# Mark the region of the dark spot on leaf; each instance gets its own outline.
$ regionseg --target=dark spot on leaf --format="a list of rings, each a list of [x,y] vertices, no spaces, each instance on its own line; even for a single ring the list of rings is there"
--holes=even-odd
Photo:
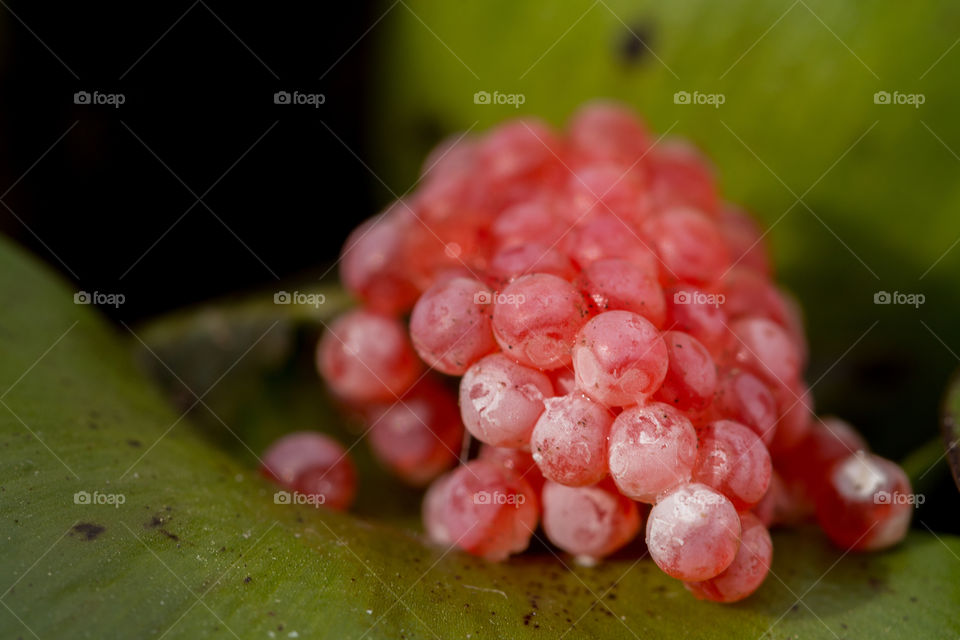
[[[246,576],[244,579],[244,583],[247,584],[248,584],[252,581],[252,577],[250,576]]]
[[[135,448],[139,448],[141,446],[141,442],[139,440],[133,439],[128,439],[127,442],[128,445]]]
[[[159,515],[155,515],[143,525],[146,529],[158,529],[161,534],[170,539],[179,542],[179,538],[180,537],[161,526],[164,524],[164,518]]]
[[[162,534],[168,538],[177,542],[180,540],[178,536],[164,528],[158,529]]]
[[[871,588],[879,592],[893,592],[887,585],[885,581],[879,578],[875,577],[869,577],[868,582]]]
[[[622,62],[628,66],[633,66],[641,62],[648,56],[649,52],[648,48],[653,36],[653,29],[651,25],[646,23],[635,23],[626,29],[622,36],[620,47],[620,57]]]
[[[105,529],[105,527],[91,523],[81,523],[74,526],[72,530],[73,531],[79,534],[86,540],[95,540]]]

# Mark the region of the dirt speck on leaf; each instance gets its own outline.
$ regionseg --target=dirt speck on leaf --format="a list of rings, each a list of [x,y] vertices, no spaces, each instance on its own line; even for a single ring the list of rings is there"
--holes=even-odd
[[[628,27],[622,35],[622,39],[620,43],[619,52],[621,62],[628,66],[632,66],[644,61],[650,52],[648,48],[653,36],[653,30],[650,24],[642,23],[635,23]]]
[[[874,576],[868,577],[868,584],[874,591],[892,593],[892,589],[887,585],[886,581],[880,578]]]
[[[180,540],[179,536],[171,532],[164,528],[160,528],[158,531],[168,538],[178,543]]]
[[[82,523],[75,525],[72,529],[72,531],[78,533],[84,540],[95,540],[101,533],[105,531],[105,527],[91,523]]]
[[[165,522],[170,519],[169,517],[165,518],[159,514],[154,514],[149,520],[144,523],[144,528],[149,529],[158,529],[158,531],[166,537],[176,542],[180,541],[179,536],[171,532],[163,526]]]

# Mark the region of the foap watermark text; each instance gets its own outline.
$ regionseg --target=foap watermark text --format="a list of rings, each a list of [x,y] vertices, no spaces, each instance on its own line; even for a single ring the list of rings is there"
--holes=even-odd
[[[879,291],[874,294],[874,304],[881,305],[908,305],[918,308],[925,303],[925,295],[921,293],[905,293],[897,291],[892,292],[884,291]]]
[[[481,105],[510,105],[517,109],[526,102],[525,94],[520,93],[512,94],[502,93],[498,91],[494,91],[491,93],[487,91],[479,91],[474,94],[473,98],[474,104]]]
[[[325,495],[321,494],[308,494],[297,491],[292,492],[281,490],[274,493],[274,503],[282,505],[321,505],[325,504]]]
[[[274,293],[274,303],[281,305],[292,305],[312,306],[317,308],[325,303],[325,295],[320,293],[310,293],[295,291],[291,292],[283,291],[279,291]]]
[[[326,102],[325,94],[319,93],[306,93],[298,91],[289,92],[287,91],[279,91],[274,93],[273,102],[278,105],[306,105],[314,108],[318,108]]]
[[[725,94],[721,93],[704,93],[697,91],[690,92],[686,91],[679,91],[674,93],[673,100],[676,105],[709,105],[718,108],[725,103],[726,99]]]
[[[479,491],[474,494],[473,498],[474,504],[481,505],[513,505],[518,507],[526,502],[526,496],[521,493],[506,493],[498,491],[489,492],[487,491]]]
[[[101,306],[111,306],[117,308],[125,303],[125,295],[121,293],[105,293],[97,291],[90,292],[84,291],[78,291],[74,293],[74,303],[80,305],[88,305],[93,304]]]
[[[902,493],[897,491],[889,492],[881,490],[875,493],[873,497],[874,503],[879,505],[884,504],[900,505],[909,504],[918,507],[925,502],[925,494]]]
[[[74,104],[81,105],[104,105],[118,108],[126,102],[125,94],[121,93],[106,93],[98,91],[91,92],[82,90],[74,93],[73,98]]]
[[[480,291],[474,294],[474,303],[484,305],[493,304],[506,305],[510,304],[515,305],[523,304],[525,301],[525,296],[522,294],[505,294],[498,292]]]
[[[873,100],[875,104],[882,105],[908,105],[918,109],[926,101],[925,94],[920,93],[912,94],[902,93],[898,91],[889,92],[887,91],[879,91],[874,94]]]
[[[725,303],[725,294],[720,294],[706,293],[699,291],[688,291],[682,290],[674,292],[674,304],[683,305],[691,304],[700,305],[705,305],[717,307]]]
[[[126,499],[124,494],[120,493],[102,493],[98,491],[90,492],[82,490],[73,494],[73,503],[79,505],[111,505],[118,508],[125,503]]]

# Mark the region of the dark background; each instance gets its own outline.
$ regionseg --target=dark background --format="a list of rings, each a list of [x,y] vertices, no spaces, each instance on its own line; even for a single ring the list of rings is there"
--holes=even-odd
[[[78,289],[126,295],[125,305],[103,309],[116,320],[132,321],[205,298],[276,282],[334,260],[348,231],[386,202],[386,195],[349,148],[364,159],[364,109],[373,37],[365,37],[350,49],[376,18],[371,2],[280,3],[272,6],[217,1],[131,4],[9,2],[0,11],[0,200],[0,229],[77,283]],[[306,105],[274,105],[273,93],[280,90],[325,94],[326,102],[317,109]],[[73,104],[75,91],[121,92],[127,100],[121,106]]]

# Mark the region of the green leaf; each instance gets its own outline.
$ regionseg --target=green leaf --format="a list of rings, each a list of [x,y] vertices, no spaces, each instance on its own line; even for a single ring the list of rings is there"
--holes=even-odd
[[[416,524],[416,496],[373,470],[364,475],[357,515],[274,504],[272,487],[257,477],[254,456],[230,431],[258,451],[272,434],[312,426],[346,435],[350,426],[336,421],[314,378],[302,372],[310,358],[258,358],[249,345],[271,339],[253,331],[243,341],[226,339],[236,321],[224,313],[208,327],[228,352],[253,356],[249,369],[223,358],[214,391],[195,389],[204,401],[183,419],[141,375],[127,347],[141,343],[122,329],[108,327],[90,308],[73,304],[72,291],[4,240],[0,244],[0,298],[7,302],[0,319],[0,541],[0,573],[6,582],[0,601],[0,638],[489,638],[758,637],[876,637],[880,636],[951,637],[960,633],[955,604],[960,600],[960,539],[916,532],[890,553],[843,556],[812,530],[776,533],[774,573],[752,599],[732,607],[697,602],[633,548],[596,568],[579,568],[543,547],[500,566],[425,544]],[[182,317],[179,331],[158,326],[141,332],[152,340],[198,325]],[[119,504],[76,504],[75,494],[82,491]],[[155,340],[153,352],[170,355],[173,343]],[[262,383],[254,388],[239,382],[259,370]],[[302,347],[295,338],[283,354],[297,354]],[[193,328],[195,347],[207,340]]]

